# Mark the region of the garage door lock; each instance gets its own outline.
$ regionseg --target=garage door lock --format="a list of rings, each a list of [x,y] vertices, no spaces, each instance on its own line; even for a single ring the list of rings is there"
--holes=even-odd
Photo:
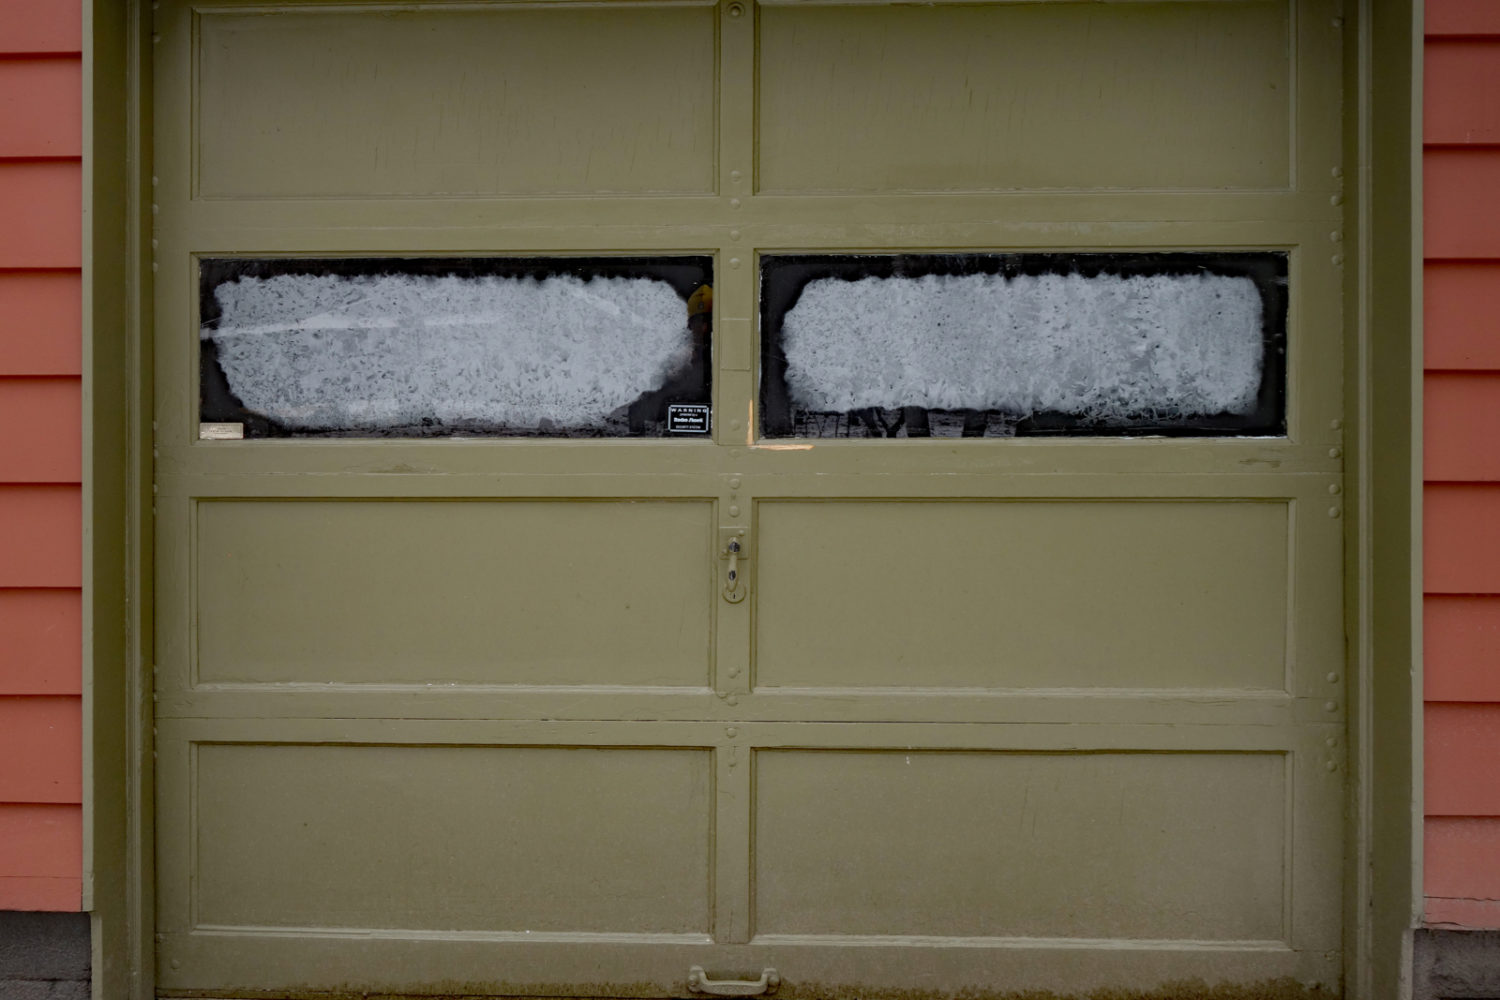
[[[743,556],[743,548],[740,536],[729,537],[720,556],[729,560],[725,578],[726,582],[722,596],[730,603],[740,603],[744,599],[746,591],[740,580],[740,561]]]
[[[707,994],[717,996],[761,996],[775,991],[780,983],[779,975],[774,968],[765,968],[758,980],[710,980],[701,966],[692,966],[688,976],[688,987],[690,992]]]

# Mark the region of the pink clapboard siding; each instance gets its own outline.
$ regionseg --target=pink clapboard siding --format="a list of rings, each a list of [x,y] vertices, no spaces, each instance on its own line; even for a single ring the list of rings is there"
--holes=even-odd
[[[1500,774],[1492,765],[1500,756],[1500,527],[1500,316],[1491,306],[1500,294],[1500,4],[1490,0],[1427,0],[1424,54],[1424,622],[1424,888],[1426,921],[1435,926],[1500,927]]]
[[[82,8],[78,0],[3,0],[0,4],[0,909],[77,910],[82,905],[81,490]]]

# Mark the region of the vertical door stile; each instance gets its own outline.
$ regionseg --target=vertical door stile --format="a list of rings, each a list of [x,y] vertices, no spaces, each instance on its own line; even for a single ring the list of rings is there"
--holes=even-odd
[[[714,688],[717,717],[735,719],[741,699],[752,691],[750,639],[754,600],[753,541],[749,533],[752,504],[739,463],[753,442],[755,382],[752,321],[756,290],[753,245],[740,218],[753,191],[755,4],[745,0],[726,0],[717,6],[719,160],[717,178],[720,211],[727,220],[719,246],[715,270],[715,433],[717,474],[717,530],[713,548],[715,625]],[[752,877],[753,754],[739,725],[723,725],[715,751],[714,940],[719,945],[745,945],[751,938]],[[725,549],[731,541],[739,541],[737,588],[744,598],[734,601],[724,598],[729,563]]]

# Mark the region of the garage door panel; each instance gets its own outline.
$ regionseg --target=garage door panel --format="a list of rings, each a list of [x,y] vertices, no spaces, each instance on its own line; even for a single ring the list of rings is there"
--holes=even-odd
[[[243,501],[198,503],[194,565],[198,684],[464,684],[708,686],[713,603],[712,503],[689,501],[364,501]],[[653,569],[652,586],[639,586],[643,566]]]
[[[756,941],[826,935],[980,938],[1002,937],[1234,941],[1283,941],[1286,834],[1286,757],[1277,753],[988,753],[890,750],[886,751],[764,751],[756,754]]]
[[[973,191],[1037,188],[1281,188],[1289,185],[1292,81],[1289,6],[1285,2],[1076,4],[901,5],[762,3],[759,13],[759,184],[764,191]]]
[[[207,744],[196,747],[192,841],[194,845],[194,927],[400,928],[409,930],[708,935],[712,783],[709,750],[576,747],[339,746]]]
[[[195,130],[198,195],[210,198],[709,193],[713,188],[716,45],[713,7],[620,3],[606,5],[479,5],[469,9],[397,9],[370,16],[367,8],[204,13],[198,17]]]
[[[756,680],[759,687],[1153,688],[1285,690],[1289,581],[1289,515],[1285,502],[1198,501],[1079,501],[825,502],[767,501],[758,505]]]

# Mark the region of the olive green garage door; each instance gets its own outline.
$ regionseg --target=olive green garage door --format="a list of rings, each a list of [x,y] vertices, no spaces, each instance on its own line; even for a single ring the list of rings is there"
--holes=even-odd
[[[1339,989],[1344,701],[1341,682],[1339,32],[1322,6],[1279,0],[894,4],[667,0],[416,3],[163,3],[156,14],[157,864],[158,989],[167,996],[336,991],[683,997],[734,979],[791,998],[1142,987],[1194,977]]]

